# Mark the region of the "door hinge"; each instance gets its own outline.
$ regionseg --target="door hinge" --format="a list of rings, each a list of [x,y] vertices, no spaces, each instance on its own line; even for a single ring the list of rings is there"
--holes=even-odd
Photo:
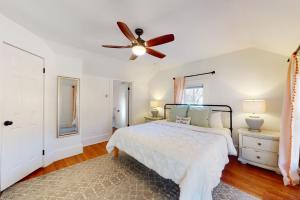
[[[128,90],[130,90],[130,87],[128,87]]]
[[[46,71],[44,67],[43,69],[43,74],[45,74],[45,70]]]
[[[45,150],[42,150],[42,155],[45,155]]]

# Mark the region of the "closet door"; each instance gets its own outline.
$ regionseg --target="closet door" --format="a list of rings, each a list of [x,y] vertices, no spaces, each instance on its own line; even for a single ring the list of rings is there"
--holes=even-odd
[[[1,105],[0,103],[1,112],[1,191],[18,181],[24,177],[42,166],[43,162],[43,157],[42,153],[43,147],[43,60],[39,57],[19,49],[3,43],[1,47],[0,79],[1,89]]]

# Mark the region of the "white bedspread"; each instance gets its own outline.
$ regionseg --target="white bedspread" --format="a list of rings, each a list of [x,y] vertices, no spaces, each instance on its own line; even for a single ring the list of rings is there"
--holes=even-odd
[[[188,125],[179,124],[165,121],[154,122],[118,129],[111,137],[107,145],[107,149],[110,153],[116,147],[130,155],[149,168],[155,171],[164,178],[172,180],[180,186],[180,200],[208,200],[212,199],[212,189],[217,186],[220,181],[221,174],[224,167],[229,161],[228,154],[233,155],[237,154],[231,138],[229,129],[222,129],[204,128]]]

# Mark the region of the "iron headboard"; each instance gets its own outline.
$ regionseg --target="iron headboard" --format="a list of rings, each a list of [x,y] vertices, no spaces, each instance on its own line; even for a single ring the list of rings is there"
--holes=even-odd
[[[215,107],[211,110],[213,111],[218,112],[224,112],[229,113],[230,119],[229,123],[229,127],[232,134],[233,129],[232,126],[232,108],[228,105],[220,105],[204,104],[165,104],[164,107],[164,119],[166,119],[166,110],[168,109],[172,109],[168,106],[177,106],[184,105],[194,107]],[[217,109],[217,107],[219,108],[221,109]]]

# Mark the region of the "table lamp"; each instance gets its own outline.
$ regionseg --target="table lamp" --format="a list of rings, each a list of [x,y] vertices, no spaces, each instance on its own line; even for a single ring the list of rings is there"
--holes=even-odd
[[[156,100],[152,100],[151,102],[150,100],[150,104],[152,116],[153,117],[157,118],[159,113],[158,108],[161,107],[161,101]]]
[[[264,119],[260,118],[257,114],[260,114],[265,112],[266,110],[266,105],[265,100],[244,100],[243,103],[243,111],[246,113],[251,113],[251,115],[245,119],[246,122],[250,131],[254,131],[258,132],[262,131],[260,129],[262,126],[264,122]]]

